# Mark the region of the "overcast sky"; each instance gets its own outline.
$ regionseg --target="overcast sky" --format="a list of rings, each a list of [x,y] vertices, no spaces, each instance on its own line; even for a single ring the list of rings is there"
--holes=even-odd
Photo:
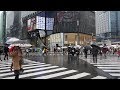
[[[0,11],[1,14],[3,11]]]

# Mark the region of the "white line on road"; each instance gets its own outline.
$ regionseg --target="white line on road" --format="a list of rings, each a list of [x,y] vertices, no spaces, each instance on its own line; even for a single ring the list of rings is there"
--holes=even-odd
[[[34,66],[24,67],[24,71],[26,69],[28,69],[38,68],[46,66],[51,66],[48,64],[46,65]],[[0,73],[9,72],[11,70],[8,69],[6,70],[1,70]],[[10,68],[10,67],[9,66],[9,68]]]
[[[114,65],[110,64],[112,65],[108,64],[110,65],[93,65],[96,66],[105,66],[103,67],[107,66],[111,66],[114,67],[112,66],[119,67],[120,67],[120,65]]]
[[[114,67],[110,66],[112,67],[98,67],[96,68],[105,69],[120,69],[120,67]]]
[[[115,76],[120,76],[120,73],[109,73],[110,75]]]
[[[57,71],[64,70],[67,68],[57,68],[58,66],[52,66],[50,67],[40,68],[29,70],[27,70],[23,73],[24,75],[20,75],[20,78],[23,78],[31,76],[43,74]],[[32,72],[33,71],[41,70],[45,70],[46,69],[51,69],[53,70],[49,70],[36,72]],[[14,77],[15,76],[11,76],[11,77],[2,78],[5,79],[13,79]],[[58,69],[53,69],[51,68],[56,68]],[[24,74],[25,73],[27,73],[29,74]],[[28,73],[29,72],[30,72],[32,73]]]
[[[77,72],[76,70],[70,70],[66,71],[57,73],[44,76],[33,78],[34,79],[48,79],[60,76],[72,73]]]
[[[120,70],[104,70],[102,71],[109,72],[119,72],[120,74]]]
[[[29,64],[27,65],[23,65],[23,67],[30,67],[34,65],[45,65],[43,64]],[[5,65],[9,67],[0,67],[0,71],[2,69],[9,69],[10,68],[10,64],[9,66],[7,65]],[[44,64],[47,65],[52,65],[50,64]]]
[[[84,77],[88,75],[90,75],[90,73],[83,72],[83,73],[78,74],[68,77],[62,79],[76,79]]]
[[[99,76],[97,76],[92,78],[90,79],[107,79],[107,77]]]

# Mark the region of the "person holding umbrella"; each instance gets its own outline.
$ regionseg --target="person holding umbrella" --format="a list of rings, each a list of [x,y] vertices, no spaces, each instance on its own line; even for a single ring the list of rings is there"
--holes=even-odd
[[[92,48],[91,52],[92,50],[93,59],[93,63],[97,63],[97,56],[100,49],[100,47],[96,45],[92,44],[92,46],[91,44]]]

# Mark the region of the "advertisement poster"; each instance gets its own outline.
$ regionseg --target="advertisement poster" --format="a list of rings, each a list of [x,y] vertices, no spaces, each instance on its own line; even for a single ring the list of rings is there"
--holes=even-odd
[[[36,19],[37,23],[36,21],[36,28],[39,29],[45,30],[45,17],[37,16]],[[54,24],[54,18],[46,18],[46,30],[53,30]]]
[[[32,31],[36,29],[36,18],[31,18],[33,19],[29,19],[27,23],[28,27],[28,31]]]

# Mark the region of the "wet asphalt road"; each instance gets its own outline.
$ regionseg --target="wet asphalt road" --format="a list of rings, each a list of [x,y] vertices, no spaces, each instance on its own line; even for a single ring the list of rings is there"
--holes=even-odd
[[[79,70],[77,71],[81,72],[86,72],[90,73],[94,76],[101,75],[107,77],[109,79],[114,79],[112,76],[107,73],[106,73],[90,64],[83,60],[79,59],[79,57],[70,55],[56,55],[58,54],[54,55],[48,55],[50,54],[42,56],[38,55],[33,56],[35,55],[32,56],[31,54],[28,58],[27,56],[27,59],[38,62],[49,64],[56,65],[61,67],[65,67],[69,69]]]

